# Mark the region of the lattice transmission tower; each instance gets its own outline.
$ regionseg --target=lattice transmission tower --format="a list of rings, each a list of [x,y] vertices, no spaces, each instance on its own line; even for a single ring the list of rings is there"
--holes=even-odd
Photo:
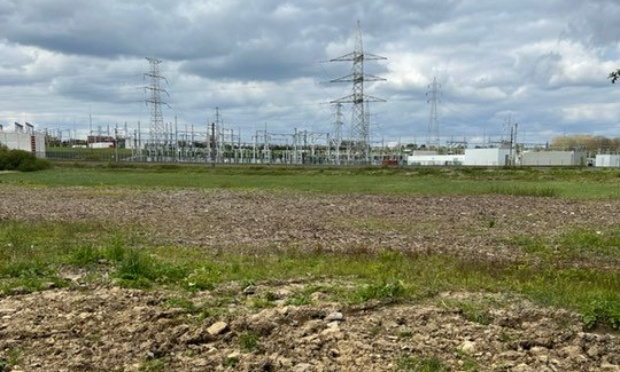
[[[371,154],[370,141],[370,130],[368,117],[365,111],[367,102],[385,102],[385,100],[364,94],[364,82],[373,81],[385,81],[386,79],[364,73],[364,61],[386,60],[386,57],[384,57],[364,52],[363,46],[361,25],[358,20],[355,47],[353,52],[330,60],[330,62],[353,62],[351,73],[345,76],[331,81],[332,83],[353,82],[353,94],[331,101],[331,103],[352,103],[352,116],[348,144],[347,142],[349,162],[352,157],[354,161],[369,163]]]
[[[439,148],[440,143],[439,132],[439,126],[437,105],[440,101],[441,92],[440,91],[441,85],[437,81],[434,76],[432,84],[428,85],[429,90],[426,94],[427,98],[427,101],[430,105],[430,110],[428,127],[427,138],[427,147],[432,147]]]
[[[145,87],[145,91],[149,93],[149,95],[145,102],[151,107],[151,115],[149,129],[149,138],[147,146],[150,156],[155,158],[162,157],[165,149],[166,134],[166,130],[163,118],[162,109],[162,105],[168,105],[162,99],[162,93],[169,94],[166,90],[161,87],[161,81],[167,81],[165,77],[160,72],[160,65],[163,61],[159,59],[151,57],[146,57],[150,66],[149,72],[145,73],[144,76],[149,79],[149,84]]]
[[[340,151],[342,144],[342,134],[343,120],[342,107],[343,107],[342,103],[336,103],[335,106],[336,110],[335,115],[334,129],[333,136],[333,141],[335,150],[334,159],[336,165],[340,165],[341,157]]]

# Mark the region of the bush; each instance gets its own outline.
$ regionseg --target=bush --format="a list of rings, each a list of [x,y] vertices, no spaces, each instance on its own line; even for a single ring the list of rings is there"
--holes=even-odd
[[[33,154],[29,152],[21,150],[9,150],[5,147],[0,147],[0,170],[14,170],[26,172],[35,171],[51,168],[51,163],[43,159],[39,159]]]

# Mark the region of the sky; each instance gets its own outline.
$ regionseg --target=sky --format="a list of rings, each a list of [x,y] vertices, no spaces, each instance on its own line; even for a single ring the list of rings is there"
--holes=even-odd
[[[564,134],[589,134],[620,138],[620,86],[610,84],[608,73],[620,67],[620,0],[365,0],[147,0],[0,0],[0,124],[10,128],[15,121],[32,123],[39,129],[52,128],[81,136],[108,126],[148,127],[151,108],[145,102],[148,97],[148,57],[159,58],[166,105],[162,110],[165,122],[177,121],[178,127],[204,131],[213,120],[218,106],[222,122],[249,142],[257,130],[290,135],[295,129],[323,133],[332,133],[335,120],[333,100],[353,93],[351,84],[329,82],[351,73],[351,63],[327,61],[353,51],[358,20],[363,32],[364,51],[388,58],[364,63],[365,72],[387,80],[366,83],[364,92],[387,101],[369,104],[372,141],[426,142],[431,107],[426,96],[434,77],[441,86],[437,107],[440,139],[473,142],[507,136],[511,125],[518,124],[519,142],[543,143]],[[351,122],[350,105],[343,108],[345,127]]]

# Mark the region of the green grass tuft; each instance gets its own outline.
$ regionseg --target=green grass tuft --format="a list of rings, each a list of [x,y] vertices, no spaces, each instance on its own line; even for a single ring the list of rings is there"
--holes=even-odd
[[[429,357],[421,358],[414,356],[407,355],[403,355],[397,359],[396,363],[400,371],[417,372],[442,372],[448,370],[442,361],[436,357]]]

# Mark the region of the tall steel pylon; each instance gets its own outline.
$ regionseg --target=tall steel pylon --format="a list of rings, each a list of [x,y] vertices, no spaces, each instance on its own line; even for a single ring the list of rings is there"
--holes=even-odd
[[[148,149],[153,157],[163,156],[166,134],[162,111],[162,105],[168,104],[162,101],[162,92],[167,94],[167,91],[161,87],[161,81],[166,79],[161,75],[159,65],[163,62],[159,58],[147,57],[150,67],[149,71],[143,75],[149,79],[149,85],[145,86],[145,91],[149,92],[149,96],[146,100],[147,105],[151,106],[151,115],[149,129],[149,136]]]
[[[333,136],[333,140],[335,151],[335,164],[340,166],[340,150],[342,143],[342,132],[343,122],[342,107],[343,107],[342,103],[336,103],[335,106],[336,110]]]
[[[385,102],[385,100],[364,94],[364,82],[369,81],[385,81],[386,79],[364,73],[364,61],[385,60],[385,57],[380,56],[369,53],[365,53],[363,47],[362,34],[360,22],[358,20],[355,48],[353,52],[330,60],[330,62],[338,62],[353,61],[352,73],[338,79],[330,80],[334,83],[349,82],[353,82],[353,91],[351,95],[347,96],[331,101],[331,103],[352,103],[352,115],[350,132],[348,144],[349,161],[352,156],[354,161],[370,162],[370,131],[369,124],[365,110],[365,105],[369,102]]]
[[[441,93],[439,90],[441,87],[434,76],[432,84],[428,85],[429,90],[426,94],[427,98],[427,103],[430,103],[430,109],[428,129],[427,136],[427,147],[433,146],[438,148],[440,144],[439,131],[439,127],[437,107],[438,102],[440,102],[440,97]]]

